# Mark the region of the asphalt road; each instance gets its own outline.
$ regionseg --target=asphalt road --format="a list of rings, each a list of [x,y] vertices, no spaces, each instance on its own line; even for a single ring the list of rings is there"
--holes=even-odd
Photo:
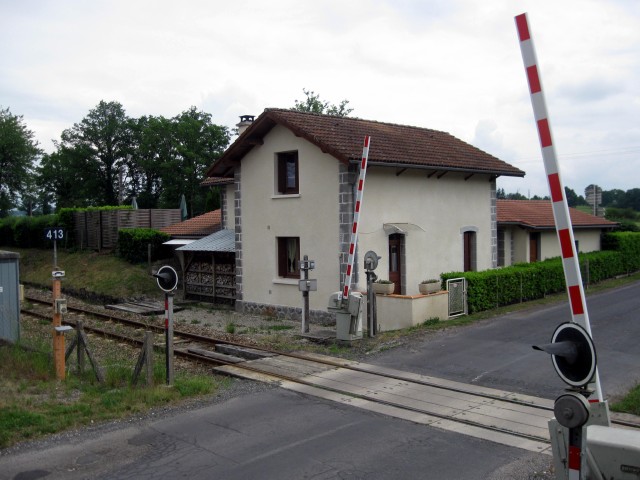
[[[562,393],[566,386],[557,375],[547,354],[532,349],[532,345],[549,343],[557,325],[571,320],[568,301],[544,308],[533,308],[501,316],[466,327],[442,332],[402,347],[390,350],[369,360],[368,362],[402,370],[553,399]],[[587,304],[604,398],[611,399],[625,394],[640,381],[640,281],[621,288],[587,296]]]
[[[225,401],[156,418],[149,418],[120,426],[107,426],[53,438],[0,453],[0,479],[178,479],[454,479],[458,480],[547,479],[550,457],[386,416],[280,389],[263,387],[257,392],[253,389]],[[565,387],[557,377],[547,356],[530,348],[532,344],[548,342],[556,325],[569,319],[568,307],[564,304],[506,315],[471,326],[429,336],[421,341],[376,355],[369,362],[409,371],[553,398]],[[639,283],[588,298],[588,303],[604,389],[606,396],[625,391],[640,379],[640,350],[637,346],[640,324],[634,317],[640,303]]]

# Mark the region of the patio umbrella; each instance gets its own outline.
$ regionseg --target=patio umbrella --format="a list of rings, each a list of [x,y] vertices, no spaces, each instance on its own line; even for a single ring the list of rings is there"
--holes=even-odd
[[[135,196],[133,196],[132,199],[131,205],[133,209],[138,209],[137,201]]]
[[[182,221],[186,220],[187,216],[187,209],[186,200],[184,194],[182,194],[179,209],[180,207]]]

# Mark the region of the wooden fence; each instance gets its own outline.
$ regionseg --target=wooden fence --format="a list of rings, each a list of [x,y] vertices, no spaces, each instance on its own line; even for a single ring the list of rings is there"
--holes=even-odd
[[[75,244],[82,249],[86,248],[95,250],[114,249],[117,243],[119,229],[128,228],[153,228],[158,229],[181,222],[181,214],[180,209],[142,209],[128,210],[86,211],[73,213],[75,230],[74,235]]]

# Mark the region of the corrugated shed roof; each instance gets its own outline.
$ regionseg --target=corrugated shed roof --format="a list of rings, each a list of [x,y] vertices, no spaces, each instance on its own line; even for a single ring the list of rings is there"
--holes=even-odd
[[[262,144],[264,136],[276,125],[283,125],[297,135],[307,140],[345,164],[361,160],[363,138],[366,134],[372,137],[368,160],[370,165],[382,165],[427,168],[437,171],[459,171],[511,176],[525,176],[523,171],[445,132],[423,128],[378,122],[349,117],[341,117],[273,108],[266,110],[251,124],[207,171],[207,177],[231,177],[235,166],[254,146]]]
[[[230,252],[235,253],[235,231],[224,229],[200,239],[182,247],[177,248],[176,250],[181,251],[215,252]]]
[[[199,216],[160,229],[159,230],[172,236],[178,236],[201,237],[215,232],[221,228],[221,210],[218,209]]]
[[[555,228],[552,205],[550,200],[497,200],[497,220],[498,224],[514,224],[532,228],[544,229]],[[618,224],[609,220],[586,213],[574,208],[569,208],[572,224],[574,228],[611,228],[617,226]]]

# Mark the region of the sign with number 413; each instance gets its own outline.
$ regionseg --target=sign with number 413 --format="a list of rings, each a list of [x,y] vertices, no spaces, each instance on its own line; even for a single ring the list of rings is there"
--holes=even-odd
[[[65,232],[63,228],[59,227],[49,227],[44,230],[45,234],[45,238],[48,240],[61,240],[64,238]]]

